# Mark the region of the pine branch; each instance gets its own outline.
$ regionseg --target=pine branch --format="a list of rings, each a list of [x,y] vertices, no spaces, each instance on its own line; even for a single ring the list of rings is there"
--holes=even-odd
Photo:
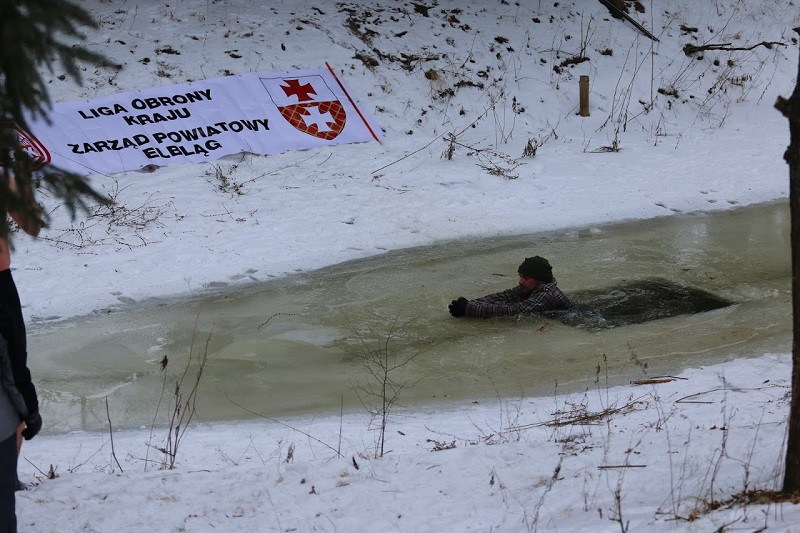
[[[106,56],[73,43],[85,40],[82,29],[93,29],[98,27],[88,12],[78,5],[65,0],[0,0],[0,168],[0,238],[9,239],[9,228],[5,213],[12,212],[38,227],[46,226],[47,220],[33,199],[34,186],[42,185],[67,207],[69,214],[74,217],[77,211],[88,212],[89,202],[109,203],[110,199],[95,191],[84,177],[51,166],[37,172],[35,163],[23,149],[17,136],[11,128],[14,124],[24,130],[28,129],[28,119],[48,119],[50,104],[47,86],[40,73],[43,66],[52,73],[57,63],[70,78],[81,84],[80,66],[85,63],[101,66],[111,65]],[[12,177],[18,191],[22,194],[14,193],[11,185]]]

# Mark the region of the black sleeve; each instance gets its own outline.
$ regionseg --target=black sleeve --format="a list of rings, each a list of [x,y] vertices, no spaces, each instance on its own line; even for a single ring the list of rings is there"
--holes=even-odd
[[[39,410],[38,396],[34,385],[33,384],[31,374],[26,363],[26,353],[24,353],[21,362],[19,357],[12,357],[11,359],[14,381],[17,389],[23,397],[29,413],[33,413]]]
[[[0,332],[6,340],[8,353],[15,386],[23,398],[30,414],[39,410],[39,405],[36,390],[32,381],[31,374],[27,366],[26,335],[24,323],[21,316],[17,317],[14,313],[0,313],[0,319],[3,323],[0,327]]]

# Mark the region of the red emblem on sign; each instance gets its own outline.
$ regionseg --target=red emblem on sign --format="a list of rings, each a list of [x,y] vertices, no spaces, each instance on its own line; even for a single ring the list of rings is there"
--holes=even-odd
[[[305,133],[327,140],[333,140],[343,130],[346,120],[345,110],[339,101],[305,104],[297,104],[279,108],[282,116],[295,128]]]
[[[343,106],[319,75],[310,75],[297,78],[262,78],[262,83],[285,120],[299,131],[321,139],[331,140],[337,137],[342,131],[346,123],[346,113]]]
[[[23,130],[13,123],[8,122],[0,124],[0,128],[6,129],[10,129],[16,137],[21,149],[28,154],[32,161],[32,170],[39,170],[51,162],[51,155],[45,146],[31,133]]]

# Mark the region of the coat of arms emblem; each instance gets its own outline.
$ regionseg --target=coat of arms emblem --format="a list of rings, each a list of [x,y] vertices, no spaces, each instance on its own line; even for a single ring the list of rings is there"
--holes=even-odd
[[[299,77],[260,78],[262,83],[282,115],[293,127],[302,132],[321,139],[331,140],[337,137],[342,131],[346,123],[346,113],[344,107],[327,85],[324,79],[319,74]]]
[[[21,149],[26,152],[31,159],[32,165],[32,170],[39,170],[51,162],[51,155],[45,146],[31,133],[23,130],[12,122],[0,122],[0,128],[10,130],[12,134],[16,137]]]

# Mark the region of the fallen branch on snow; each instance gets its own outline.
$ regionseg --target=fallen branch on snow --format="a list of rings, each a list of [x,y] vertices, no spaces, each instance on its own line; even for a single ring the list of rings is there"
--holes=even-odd
[[[690,56],[695,53],[711,50],[728,51],[749,51],[761,46],[763,46],[768,49],[772,49],[773,46],[787,46],[787,43],[777,42],[771,42],[763,41],[749,47],[734,47],[729,43],[694,45],[688,42],[683,48],[685,55]]]

